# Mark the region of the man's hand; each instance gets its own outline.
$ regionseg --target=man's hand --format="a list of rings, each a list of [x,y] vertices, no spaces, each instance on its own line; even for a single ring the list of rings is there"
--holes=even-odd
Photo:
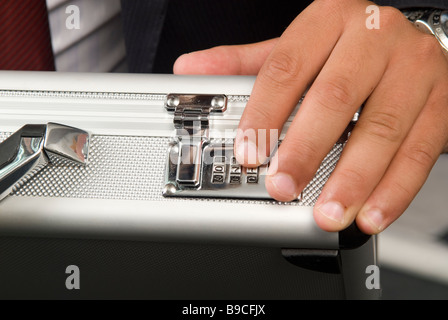
[[[314,215],[317,224],[325,231],[340,231],[356,220],[358,226],[364,233],[373,234],[381,232],[404,212],[424,183],[438,157],[448,142],[448,61],[436,39],[419,31],[396,8],[380,7],[379,29],[367,29],[366,24],[366,8],[374,3],[363,0],[316,0],[295,19],[280,38],[259,43],[239,46],[223,46],[181,56],[175,63],[174,72],[180,74],[258,74],[251,96],[240,122],[239,129],[275,129],[279,132],[304,92],[309,89],[303,102],[274,158],[279,167],[266,178],[266,187],[271,196],[280,201],[290,201],[296,198],[313,177],[325,155],[329,152],[361,105],[365,103],[361,116],[330,179],[326,184],[315,206]],[[257,165],[270,155],[270,146],[257,146],[257,141],[249,141],[239,134],[236,139],[235,151],[238,161],[247,166]],[[258,156],[257,163],[248,163],[247,152],[253,150]]]

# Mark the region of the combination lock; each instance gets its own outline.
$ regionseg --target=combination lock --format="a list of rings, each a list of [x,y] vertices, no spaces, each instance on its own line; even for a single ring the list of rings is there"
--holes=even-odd
[[[246,168],[237,163],[234,153],[233,138],[222,141],[210,139],[209,134],[209,117],[212,112],[225,112],[227,108],[227,96],[220,95],[168,94],[165,103],[165,108],[174,113],[174,121],[175,134],[168,148],[165,173],[165,183],[162,193],[164,197],[202,197],[225,198],[258,199],[272,199],[265,188],[265,180],[269,166],[269,162],[256,168]],[[337,143],[343,145],[347,139],[354,125],[358,119],[359,111],[358,111]]]
[[[174,112],[174,119],[175,135],[168,149],[168,154],[166,162],[164,196],[201,197],[271,199],[265,188],[265,178],[268,168],[268,164],[255,168],[244,168],[237,162],[233,152],[233,140],[217,142],[209,138],[209,117],[211,112],[224,112],[227,107],[227,97],[223,95],[207,95],[169,94],[164,105],[168,111]]]
[[[211,142],[203,143],[198,157],[196,157],[196,144],[189,145],[186,149],[182,141],[173,141],[170,145],[168,154],[165,187],[163,191],[164,196],[212,197],[225,198],[271,199],[265,188],[265,178],[268,168],[268,164],[263,165],[255,168],[247,168],[242,166],[237,162],[233,152],[233,144],[229,143],[217,143]]]

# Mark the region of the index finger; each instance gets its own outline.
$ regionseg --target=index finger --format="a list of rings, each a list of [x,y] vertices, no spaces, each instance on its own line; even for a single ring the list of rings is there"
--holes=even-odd
[[[257,140],[266,141],[257,137],[258,132],[268,132],[272,129],[280,132],[285,122],[307,88],[319,72],[332,51],[342,33],[343,27],[342,16],[333,12],[334,6],[329,5],[332,1],[318,1],[313,3],[297,17],[285,31],[266,60],[258,75],[249,101],[241,118],[235,142],[235,154],[238,161],[246,166],[259,166],[271,152],[271,147],[268,142],[267,145],[257,144]],[[316,28],[316,24],[324,15],[326,19],[324,24],[319,23],[319,28]],[[256,134],[245,134],[248,130]]]

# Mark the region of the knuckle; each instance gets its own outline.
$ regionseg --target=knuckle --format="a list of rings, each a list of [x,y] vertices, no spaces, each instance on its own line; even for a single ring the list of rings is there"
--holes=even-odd
[[[315,0],[314,2],[318,4],[319,4],[319,9],[324,11],[325,12],[328,10],[333,10],[334,8],[334,6],[337,1],[329,0]],[[343,1],[345,0],[340,0]]]
[[[332,0],[318,0],[314,2],[318,2],[320,5],[320,9],[326,11],[324,10],[328,10],[327,12],[335,11],[335,9],[339,9],[349,5],[351,0],[340,0],[336,1]],[[336,11],[337,12],[340,10]]]
[[[282,146],[287,145],[288,159],[291,159],[293,161],[297,168],[300,168],[300,175],[306,179],[311,180],[315,173],[321,161],[319,157],[320,153],[316,144],[314,144],[310,141],[305,141],[301,139],[296,138],[287,136],[285,140],[282,144]],[[280,147],[279,151],[283,149]]]
[[[405,185],[401,179],[396,179],[391,182],[390,190],[391,188],[392,194],[399,194],[404,195],[404,197],[408,199],[412,199],[414,196],[413,192],[410,189],[408,185]]]
[[[299,59],[293,57],[288,53],[280,51],[268,60],[262,74],[269,82],[271,84],[277,85],[281,87],[289,86],[297,80],[299,74],[301,69],[301,65],[298,60]]]
[[[333,79],[324,83],[318,84],[316,90],[318,103],[328,110],[328,111],[340,113],[345,111],[345,107],[352,106],[356,103],[356,98],[354,93],[352,89],[354,87],[352,81],[349,77],[342,75],[344,76],[333,76]]]
[[[246,118],[251,120],[249,121],[257,127],[263,128],[264,127],[268,124],[273,122],[274,118],[273,109],[271,109],[260,107],[252,107],[248,113]],[[276,110],[276,114],[280,113]]]
[[[378,111],[370,116],[366,125],[364,129],[367,134],[378,140],[387,142],[388,143],[395,143],[399,141],[402,137],[403,130],[400,117],[392,112]]]
[[[336,19],[340,21],[338,22],[344,23],[346,18],[348,9],[353,8],[353,0],[337,0],[339,1],[331,0],[314,0],[312,5],[316,4],[316,8],[317,18],[320,20],[322,16],[332,19]]]
[[[407,158],[413,163],[422,168],[429,170],[433,165],[437,157],[438,152],[435,151],[436,147],[431,143],[427,141],[421,141],[415,142],[410,144],[405,147],[405,153]]]
[[[403,14],[399,9],[389,6],[383,6],[380,10],[380,17],[381,29],[389,30],[398,26],[402,25],[406,23],[410,24],[409,23]]]
[[[368,180],[364,174],[362,173],[362,169],[356,168],[352,167],[354,168],[344,168],[337,172],[338,178],[340,181],[344,181],[344,183],[348,185],[354,190],[366,190],[363,188],[367,185]]]

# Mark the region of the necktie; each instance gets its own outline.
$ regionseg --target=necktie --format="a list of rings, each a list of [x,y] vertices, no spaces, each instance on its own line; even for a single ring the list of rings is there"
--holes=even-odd
[[[0,0],[0,70],[20,70],[51,71],[55,70],[48,19],[48,15],[45,0]]]

